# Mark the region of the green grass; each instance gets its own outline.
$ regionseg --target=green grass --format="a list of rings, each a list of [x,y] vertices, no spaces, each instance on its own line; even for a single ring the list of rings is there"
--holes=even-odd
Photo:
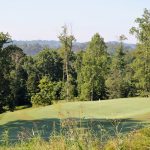
[[[29,108],[13,112],[7,112],[3,114],[0,115],[1,120],[0,121],[0,125],[3,125],[7,123],[12,121],[23,120],[33,120],[47,118],[64,118],[73,117],[80,118],[82,117],[87,118],[108,119],[133,118],[143,114],[150,113],[150,98],[129,98],[127,99],[120,99],[103,101],[85,102],[76,102],[60,103],[49,106],[43,107],[33,108]]]
[[[46,136],[48,136],[47,134],[51,129],[52,131],[53,122],[56,122],[56,127],[60,119],[69,118],[75,118],[80,120],[82,118],[83,125],[92,121],[92,124],[93,128],[97,128],[95,127],[100,123],[109,128],[110,128],[111,122],[110,124],[110,119],[125,119],[124,122],[126,129],[123,130],[127,132],[129,128],[142,124],[145,125],[149,124],[150,118],[150,98],[128,98],[126,99],[119,99],[103,101],[77,102],[60,103],[49,106],[43,107],[33,108],[29,108],[12,112],[7,112],[3,114],[0,115],[0,135],[5,129],[9,129],[11,138],[16,137],[18,132],[26,128],[30,130],[33,128],[37,128],[39,130],[45,129]]]

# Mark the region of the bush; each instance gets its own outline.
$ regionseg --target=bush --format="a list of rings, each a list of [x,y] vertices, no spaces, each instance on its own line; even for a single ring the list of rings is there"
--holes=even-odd
[[[31,101],[33,105],[42,105],[40,106],[50,105],[52,104],[52,100],[55,100],[56,96],[56,91],[54,90],[56,85],[56,83],[55,82],[51,82],[49,78],[46,76],[44,76],[40,81],[39,86],[38,86],[40,89],[39,93],[37,93],[33,96],[31,97]]]

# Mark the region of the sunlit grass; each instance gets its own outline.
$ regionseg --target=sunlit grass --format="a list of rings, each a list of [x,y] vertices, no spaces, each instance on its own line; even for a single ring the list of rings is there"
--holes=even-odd
[[[121,132],[126,133],[136,128],[136,129],[144,127],[149,125],[150,121],[150,98],[128,98],[126,99],[119,99],[103,101],[73,102],[58,103],[50,106],[34,108],[29,108],[12,112],[7,112],[0,115],[0,136],[5,129],[9,129],[9,134],[10,138],[16,138],[20,131],[25,130],[29,132],[34,129],[44,132],[42,134],[47,137],[51,134],[54,121],[57,129],[58,131],[60,127],[60,121],[66,118],[72,118],[81,123],[83,127],[91,126],[89,127],[96,132],[99,130],[98,126],[101,125],[107,130],[112,130],[112,120],[121,121],[119,127],[123,128]]]
[[[137,118],[137,116],[146,114],[150,113],[150,98],[127,98],[129,99],[124,99],[108,100],[104,101],[84,102],[78,102],[58,103],[50,106],[34,108],[29,108],[13,112],[8,112],[0,115],[0,125],[2,125],[12,121],[23,120],[34,120],[46,118],[66,118],[70,117],[81,118],[91,118],[108,119],[129,118]]]

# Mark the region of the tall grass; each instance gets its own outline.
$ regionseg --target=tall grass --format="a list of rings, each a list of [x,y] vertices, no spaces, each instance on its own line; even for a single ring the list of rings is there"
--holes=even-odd
[[[70,119],[62,119],[60,122],[60,128],[59,132],[56,128],[56,125],[54,121],[53,126],[53,130],[49,137],[45,139],[41,136],[41,133],[35,130],[29,131],[25,130],[19,133],[17,142],[9,140],[9,131],[7,130],[3,132],[1,139],[0,150],[133,150],[146,150],[150,149],[150,128],[146,128],[139,130],[135,130],[126,135],[122,135],[121,132],[122,127],[121,129],[120,127],[119,129],[120,121],[116,120],[112,121],[112,123],[114,135],[112,136],[108,133],[111,133],[107,130],[100,123],[99,127],[99,131],[96,132],[91,129],[90,126],[83,127],[82,124],[82,120],[77,120],[72,118]]]

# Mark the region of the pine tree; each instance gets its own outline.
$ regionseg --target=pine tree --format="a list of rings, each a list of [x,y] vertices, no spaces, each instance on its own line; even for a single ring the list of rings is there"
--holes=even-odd
[[[106,45],[103,38],[97,33],[92,37],[92,38],[91,42],[90,42],[86,52],[84,53],[83,58],[81,70],[81,91],[81,95],[80,97],[84,100],[92,100],[105,99],[106,97],[105,77],[106,75],[107,69],[107,65],[108,55],[106,51]]]
[[[126,70],[125,72],[126,66],[125,57],[123,41],[127,39],[126,38],[124,35],[121,35],[119,38],[120,43],[116,50],[116,51],[112,59],[112,62],[110,68],[110,74],[107,79],[107,87],[109,91],[109,96],[110,98],[114,98],[127,97],[127,94],[125,88],[126,90],[126,86],[125,79],[124,81]]]

